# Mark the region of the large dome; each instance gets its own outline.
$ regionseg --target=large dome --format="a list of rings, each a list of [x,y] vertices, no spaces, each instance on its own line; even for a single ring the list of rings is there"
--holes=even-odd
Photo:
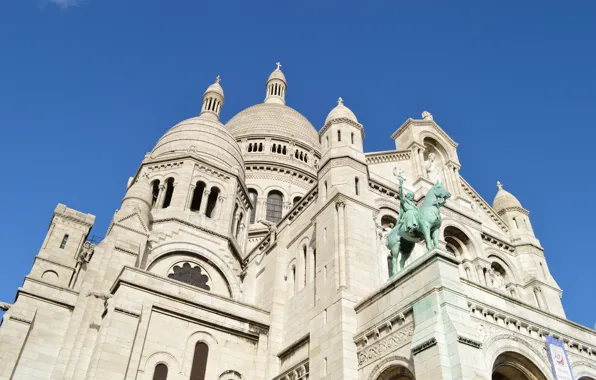
[[[190,152],[211,162],[232,170],[236,166],[239,170],[239,174],[243,177],[244,165],[241,150],[232,134],[218,121],[199,116],[182,121],[166,132],[159,140],[155,146],[151,154],[151,158],[158,158],[186,152]]]
[[[264,103],[255,105],[244,110],[233,117],[226,125],[232,134],[238,139],[242,137],[254,135],[269,136],[276,136],[299,140],[319,152],[320,148],[318,132],[306,118],[294,109],[282,104]]]

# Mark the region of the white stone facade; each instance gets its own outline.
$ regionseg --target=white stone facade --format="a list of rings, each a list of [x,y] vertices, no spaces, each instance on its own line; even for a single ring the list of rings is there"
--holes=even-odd
[[[505,379],[554,380],[544,341],[548,334],[564,341],[575,378],[596,380],[596,332],[567,320],[560,299],[562,293],[549,271],[541,246],[532,229],[528,212],[501,184],[492,207],[460,176],[456,144],[425,110],[421,119],[409,119],[394,132],[395,151],[364,153],[365,128],[341,99],[318,132],[306,118],[285,104],[287,81],[279,65],[266,82],[266,101],[240,112],[225,125],[218,119],[225,95],[218,79],[205,92],[199,116],[183,121],[167,131],[139,166],[102,242],[85,242],[96,218],[58,204],[43,244],[13,303],[0,303],[6,311],[0,330],[0,379],[87,380],[137,379],[141,380],[398,379]],[[390,280],[385,235],[399,217],[399,193],[393,170],[403,170],[406,187],[419,202],[437,179],[453,194],[442,211],[441,248],[428,252],[419,243],[404,269]]]

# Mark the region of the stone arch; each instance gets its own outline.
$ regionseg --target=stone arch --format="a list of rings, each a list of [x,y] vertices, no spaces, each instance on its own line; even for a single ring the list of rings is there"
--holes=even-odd
[[[163,244],[156,247],[152,248],[151,257],[146,267],[146,271],[151,271],[155,264],[162,258],[168,255],[179,253],[184,253],[190,256],[194,255],[203,260],[210,263],[213,268],[223,277],[228,284],[232,299],[241,299],[242,293],[239,281],[239,277],[234,273],[234,269],[229,267],[227,263],[216,254],[202,246],[189,242],[174,241]]]
[[[493,380],[546,380],[546,377],[535,364],[524,356],[514,351],[505,351],[496,358],[491,371]]]
[[[295,295],[296,291],[298,278],[298,273],[297,260],[294,256],[289,262],[286,269],[285,281],[287,282],[287,287],[288,298],[289,298]]]
[[[402,356],[393,355],[395,356],[390,356],[383,359],[371,370],[368,380],[390,380],[392,375],[398,375],[402,373],[409,373],[411,377],[406,377],[403,379],[415,380],[414,373],[415,373],[412,361]],[[397,379],[402,380],[399,376]]]
[[[57,272],[52,270],[47,270],[45,271],[44,271],[41,277],[42,279],[43,280],[49,283],[57,283],[59,279],[59,276]]]
[[[585,361],[576,362],[571,365],[573,374],[578,380],[596,380],[596,365]]]
[[[486,252],[488,261],[495,261],[499,263],[512,277],[507,280],[516,284],[519,284],[520,275],[517,271],[515,266],[512,261],[500,252],[493,249],[490,249]]]
[[[486,362],[486,368],[492,371],[494,365],[500,355],[507,352],[511,352],[523,357],[533,364],[540,372],[543,376],[542,380],[553,380],[551,368],[550,364],[546,355],[546,348],[542,347],[542,350],[533,346],[533,345],[520,337],[510,334],[503,334],[492,337],[486,341],[483,349]],[[539,347],[544,346],[539,344]]]
[[[471,237],[472,235],[468,229],[460,224],[453,223],[451,219],[446,219],[441,228],[441,234],[442,240],[446,242],[448,251],[455,254],[460,260],[471,260],[479,256],[480,252],[477,245]]]
[[[290,198],[288,193],[287,190],[282,187],[278,185],[268,185],[264,190],[262,194],[266,197],[272,191],[278,191],[283,195],[283,199],[286,203]]]
[[[220,357],[219,344],[216,338],[211,334],[205,331],[196,331],[189,336],[186,343],[183,359],[182,375],[187,377],[190,376],[195,347],[200,341],[207,345],[209,350],[207,362],[207,367],[205,375],[205,379],[213,379],[217,378],[217,373],[219,373],[219,367]]]
[[[218,378],[218,380],[242,380],[244,379],[240,373],[234,370],[225,370]]]
[[[153,372],[158,364],[163,364],[167,366],[169,373],[175,373],[179,374],[181,371],[180,363],[178,361],[174,356],[169,353],[165,352],[155,352],[145,359],[141,358],[141,362],[138,368],[143,368],[142,373],[141,380],[151,380],[153,377]]]

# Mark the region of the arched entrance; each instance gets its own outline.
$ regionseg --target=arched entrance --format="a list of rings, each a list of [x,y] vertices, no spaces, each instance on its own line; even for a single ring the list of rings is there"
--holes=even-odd
[[[547,380],[547,379],[538,368],[535,364],[525,357],[515,352],[504,352],[497,357],[493,366],[492,380]]]
[[[398,365],[394,365],[384,370],[375,380],[415,380],[414,376],[406,367]]]

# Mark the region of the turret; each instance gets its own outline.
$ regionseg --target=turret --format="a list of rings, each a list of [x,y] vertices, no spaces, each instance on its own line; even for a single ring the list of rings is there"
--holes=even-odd
[[[322,153],[321,166],[331,158],[348,156],[360,162],[365,163],[365,157],[363,151],[364,130],[354,113],[347,107],[343,104],[343,100],[340,96],[337,106],[331,110],[320,133],[322,148]]]
[[[497,182],[498,191],[493,202],[493,209],[503,218],[510,228],[510,234],[511,238],[514,243],[525,243],[540,246],[539,242],[535,237],[530,221],[528,210],[524,209],[518,199],[509,192],[505,190],[500,182]]]
[[[281,70],[281,64],[278,62],[276,62],[277,68],[271,74],[268,79],[266,83],[266,94],[265,103],[281,104],[285,104],[285,96],[287,88],[287,84],[285,76]]]

